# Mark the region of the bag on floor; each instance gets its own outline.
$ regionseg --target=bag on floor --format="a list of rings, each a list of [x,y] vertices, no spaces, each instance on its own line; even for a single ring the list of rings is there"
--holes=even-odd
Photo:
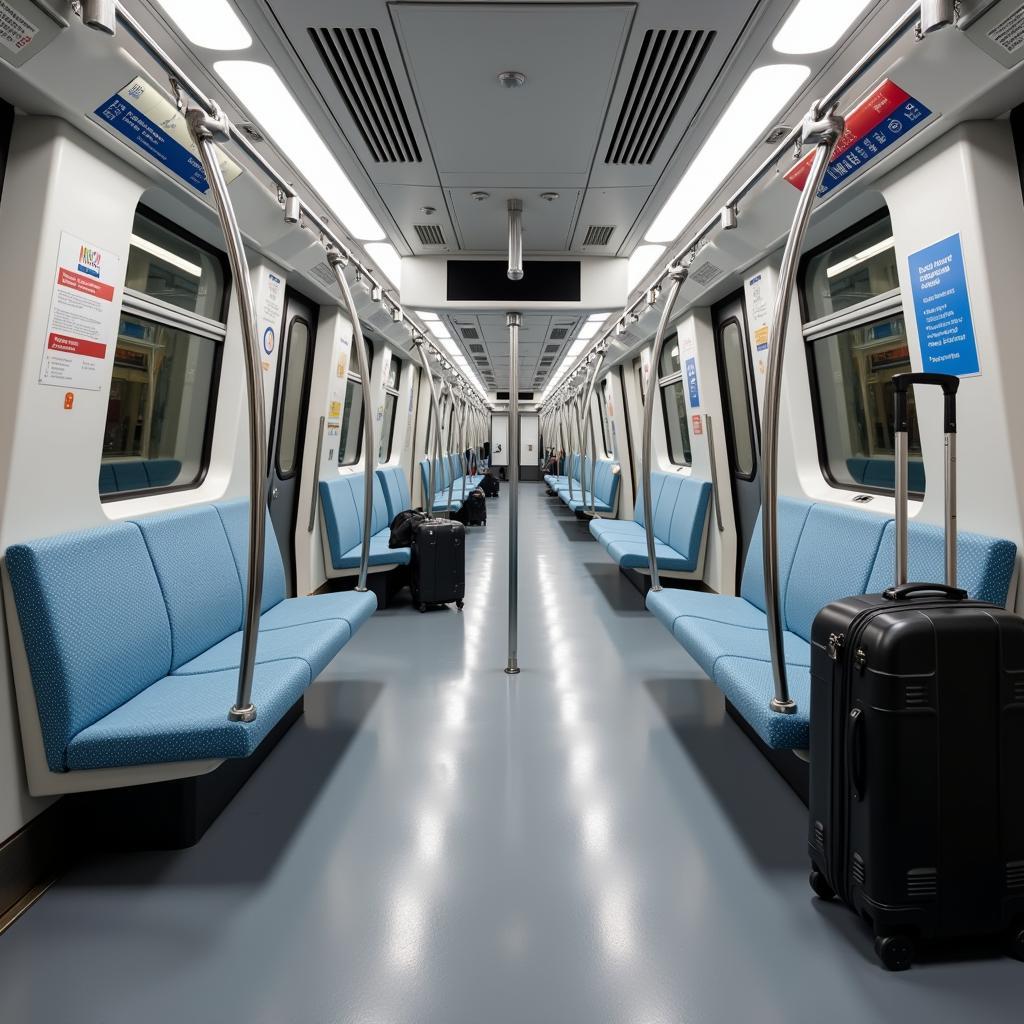
[[[461,610],[465,593],[465,527],[459,522],[441,519],[425,519],[414,527],[412,541],[410,584],[413,600],[421,612],[426,611],[428,606],[454,602]]]
[[[480,483],[480,489],[483,493],[485,497],[497,497],[499,493],[499,481],[495,475],[488,469]]]
[[[428,518],[423,512],[411,509],[400,512],[395,516],[390,525],[389,548],[411,548],[413,533],[416,527]]]
[[[837,897],[872,924],[876,952],[885,967],[899,971],[911,966],[917,940],[1003,934],[1010,954],[1024,960],[1024,787],[1021,782],[1024,723],[1019,667],[1024,664],[1024,619],[994,605],[974,600],[955,586],[955,493],[947,487],[947,584],[902,583],[898,555],[895,585],[881,594],[860,595],[832,602],[819,612],[812,626],[809,835],[812,888],[821,899]],[[955,377],[932,374],[895,375],[897,451],[903,455],[896,480],[907,481],[907,388],[910,383],[941,385],[945,393],[946,446],[955,445]],[[906,483],[897,491],[897,550],[906,550]]]
[[[486,498],[482,489],[478,487],[468,492],[461,508],[453,517],[466,526],[485,525],[487,520]]]

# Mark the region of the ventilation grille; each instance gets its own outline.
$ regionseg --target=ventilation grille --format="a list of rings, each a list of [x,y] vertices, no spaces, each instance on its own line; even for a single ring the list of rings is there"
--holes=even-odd
[[[929,698],[928,686],[917,684],[908,684],[905,688],[905,707],[919,707],[926,706],[930,703]]]
[[[654,159],[715,38],[715,32],[680,30],[652,30],[646,32],[615,127],[605,159],[608,164],[650,164]]]
[[[1024,861],[1018,861],[1007,862],[1006,871],[1007,888],[1014,889],[1024,889]]]
[[[326,262],[320,262],[314,266],[309,270],[309,274],[319,282],[327,287],[335,287],[338,283],[334,272]]]
[[[479,344],[470,344],[468,347],[471,352],[476,353],[484,353],[485,349],[483,345]]]
[[[699,285],[705,285],[709,284],[720,276],[723,272],[721,268],[709,261],[705,261],[701,266],[690,271],[689,278]]]
[[[1024,703],[1024,680],[1015,680],[1013,688],[1013,701],[1019,703]]]
[[[548,344],[545,349],[545,353],[553,354],[558,352],[561,346],[556,344]]]
[[[854,853],[852,859],[851,876],[852,880],[855,885],[863,886],[865,881],[865,866],[864,861],[860,854]]]
[[[445,238],[442,229],[436,225],[427,225],[415,224],[414,228],[421,244],[427,246],[441,246],[445,245]]]
[[[607,245],[615,229],[614,226],[606,226],[592,225],[588,227],[582,246],[603,246]]]
[[[937,869],[933,868],[910,869],[907,873],[906,889],[908,897],[915,899],[934,897],[937,893]]]
[[[550,338],[553,340],[560,341],[565,339],[569,332],[569,327],[554,327],[550,333]]]
[[[309,35],[373,159],[379,163],[422,163],[422,157],[378,29],[309,28]]]
[[[464,340],[478,340],[480,337],[479,331],[473,326],[461,326],[459,329]]]

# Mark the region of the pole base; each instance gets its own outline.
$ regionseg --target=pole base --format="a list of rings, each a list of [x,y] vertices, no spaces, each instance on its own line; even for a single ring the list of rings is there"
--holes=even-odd
[[[255,704],[250,704],[244,708],[232,707],[229,712],[228,717],[230,721],[238,721],[248,723],[254,721],[257,716],[257,710]]]
[[[506,667],[504,670],[505,674],[512,675],[520,674],[520,669],[517,660],[514,658],[510,658]]]
[[[795,714],[798,709],[796,702],[791,699],[785,701],[781,701],[774,697],[770,703],[770,707],[773,712],[784,714]]]

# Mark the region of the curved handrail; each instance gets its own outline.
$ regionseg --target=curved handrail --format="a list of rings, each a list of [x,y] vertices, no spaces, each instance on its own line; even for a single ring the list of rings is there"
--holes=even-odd
[[[433,516],[433,501],[435,493],[435,467],[440,459],[441,435],[441,415],[440,406],[429,363],[429,354],[425,347],[425,340],[422,335],[416,334],[413,339],[416,348],[418,352],[425,375],[433,410],[434,442],[432,455],[429,438],[427,439],[428,483],[429,494],[424,496],[424,509],[428,516]]]
[[[243,634],[236,699],[228,714],[230,720],[248,722],[255,721],[257,710],[251,698],[263,589],[266,517],[267,513],[266,418],[254,296],[241,233],[213,143],[214,136],[227,136],[227,119],[215,104],[213,116],[195,106],[185,110],[185,119],[195,144],[214,198],[229,258],[243,335],[249,436],[249,461],[250,495],[246,589],[242,628]]]
[[[783,642],[783,630],[778,588],[778,537],[777,514],[778,486],[777,476],[779,413],[786,328],[794,289],[798,262],[814,202],[833,151],[845,128],[844,119],[831,111],[821,116],[816,103],[803,121],[802,140],[816,147],[811,169],[800,196],[783,255],[769,341],[769,355],[765,389],[762,436],[762,522],[765,601],[774,686],[770,709],[779,714],[795,714],[798,708],[789,693]]]
[[[668,270],[671,283],[657,331],[652,351],[650,374],[646,388],[642,437],[642,475],[645,530],[649,567],[651,575],[651,590],[660,592],[661,588],[656,558],[656,547],[653,529],[653,504],[651,494],[651,473],[653,410],[659,389],[658,384],[659,367],[667,329],[679,292],[688,275],[687,269],[677,264]]]
[[[352,346],[356,351],[357,366],[363,383],[364,481],[363,526],[358,579],[356,591],[366,592],[369,561],[369,550],[372,526],[374,479],[377,457],[373,416],[369,406],[370,386],[370,366],[360,320],[348,282],[343,273],[349,259],[333,247],[327,250],[327,258],[335,274],[351,324],[352,334]]]

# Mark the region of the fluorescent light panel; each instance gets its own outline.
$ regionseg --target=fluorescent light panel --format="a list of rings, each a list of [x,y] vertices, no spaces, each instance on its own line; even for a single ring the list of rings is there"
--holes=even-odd
[[[215,62],[214,68],[252,116],[318,192],[330,209],[355,237],[365,242],[386,238],[383,230],[312,124],[273,68],[260,62],[229,60]]]
[[[669,242],[675,239],[722,184],[749,149],[762,135],[810,74],[810,68],[797,64],[775,64],[757,68],[750,73],[717,123],[704,145],[691,162],[680,181],[645,235],[648,242]]]
[[[828,278],[832,278],[871,258],[884,252],[894,247],[894,237],[889,237],[834,265],[828,267],[826,273]]]
[[[172,265],[193,277],[201,278],[201,267],[143,237],[133,234],[129,237],[131,245],[152,255],[166,263]]]
[[[577,335],[577,340],[588,340],[594,337],[600,329],[601,324],[596,322],[587,321],[580,330]]]
[[[440,318],[437,314],[423,311],[416,311],[416,315],[425,323],[440,323]]]
[[[628,290],[632,291],[643,279],[655,263],[667,249],[665,245],[652,245],[648,244],[637,247],[629,258],[627,274]]]
[[[365,245],[367,254],[396,287],[400,289],[401,277],[401,257],[391,244],[386,242],[373,242]]]
[[[206,49],[225,51],[234,51],[248,48],[252,43],[251,37],[228,0],[158,0],[159,4],[191,43]]]
[[[801,0],[787,18],[773,41],[773,47],[777,52],[785,54],[809,54],[831,49],[845,34],[872,0]]]

